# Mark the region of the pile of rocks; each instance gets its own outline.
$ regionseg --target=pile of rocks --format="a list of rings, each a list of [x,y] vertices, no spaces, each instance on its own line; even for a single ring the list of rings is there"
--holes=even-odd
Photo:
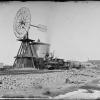
[[[37,74],[27,74],[13,75],[1,75],[0,78],[0,91],[3,90],[14,90],[18,89],[33,88],[38,86],[47,87],[51,87],[56,85],[57,84],[62,84],[64,81],[62,77],[61,78],[61,74],[64,74],[60,72],[56,72],[52,74],[52,73]]]

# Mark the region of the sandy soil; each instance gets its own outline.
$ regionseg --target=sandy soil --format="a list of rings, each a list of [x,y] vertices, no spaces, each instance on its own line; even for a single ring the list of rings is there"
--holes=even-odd
[[[59,95],[54,97],[53,99],[66,99],[70,100],[68,99],[72,100],[76,99],[74,100],[100,100],[100,79],[96,79],[92,81],[83,85],[84,86],[79,87],[78,90],[71,92],[66,93],[63,95]]]
[[[67,98],[72,99],[80,97],[81,96],[78,96],[79,93],[83,95],[82,93],[85,91],[86,93],[83,94],[89,94],[86,92],[87,87],[90,88],[94,89],[90,91],[92,91],[93,94],[95,91],[99,91],[95,93],[99,93],[98,94],[100,93],[99,90],[100,85],[96,85],[95,87],[95,84],[99,84],[98,81],[99,83],[100,74],[100,70],[98,70],[90,68],[86,68],[86,69],[77,70],[75,69],[55,72],[51,73],[33,74],[28,74],[10,75],[0,75],[0,97],[6,98],[7,97],[18,97],[33,98],[31,97],[40,98],[50,98],[55,99],[53,98],[62,99]],[[90,90],[89,88],[88,90]]]

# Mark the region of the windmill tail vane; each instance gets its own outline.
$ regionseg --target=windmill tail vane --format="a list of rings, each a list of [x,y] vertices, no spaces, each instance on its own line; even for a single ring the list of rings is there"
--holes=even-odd
[[[47,30],[47,26],[39,24],[40,25],[35,26],[37,25],[29,25],[37,28],[39,28],[37,29],[43,32],[46,32]]]

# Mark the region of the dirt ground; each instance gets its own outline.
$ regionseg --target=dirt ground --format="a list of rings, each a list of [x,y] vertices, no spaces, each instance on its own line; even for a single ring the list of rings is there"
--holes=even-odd
[[[100,85],[97,84],[99,84],[100,74],[100,70],[99,70],[95,68],[87,68],[83,69],[79,69],[81,70],[73,69],[60,71],[56,71],[48,73],[49,72],[41,73],[34,74],[34,73],[29,74],[25,74],[5,75],[0,75],[0,97],[3,98],[10,98],[14,97],[21,98],[35,98],[58,99],[66,99],[64,98],[72,99],[76,98],[75,99],[79,97],[78,94],[80,94],[80,88],[83,92],[83,89],[86,93],[84,94],[89,94],[85,91],[87,90],[92,93],[94,93],[93,89],[94,90],[100,90]],[[84,99],[84,98],[85,97],[81,98]],[[78,99],[80,100],[80,98]]]

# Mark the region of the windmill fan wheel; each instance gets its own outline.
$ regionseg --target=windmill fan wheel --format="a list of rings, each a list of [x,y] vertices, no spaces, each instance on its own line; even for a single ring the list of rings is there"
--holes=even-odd
[[[22,7],[22,8],[18,10],[14,20],[14,24],[13,25],[15,36],[18,38],[23,38],[28,31],[29,31],[31,19],[31,15],[29,9],[25,7]]]

